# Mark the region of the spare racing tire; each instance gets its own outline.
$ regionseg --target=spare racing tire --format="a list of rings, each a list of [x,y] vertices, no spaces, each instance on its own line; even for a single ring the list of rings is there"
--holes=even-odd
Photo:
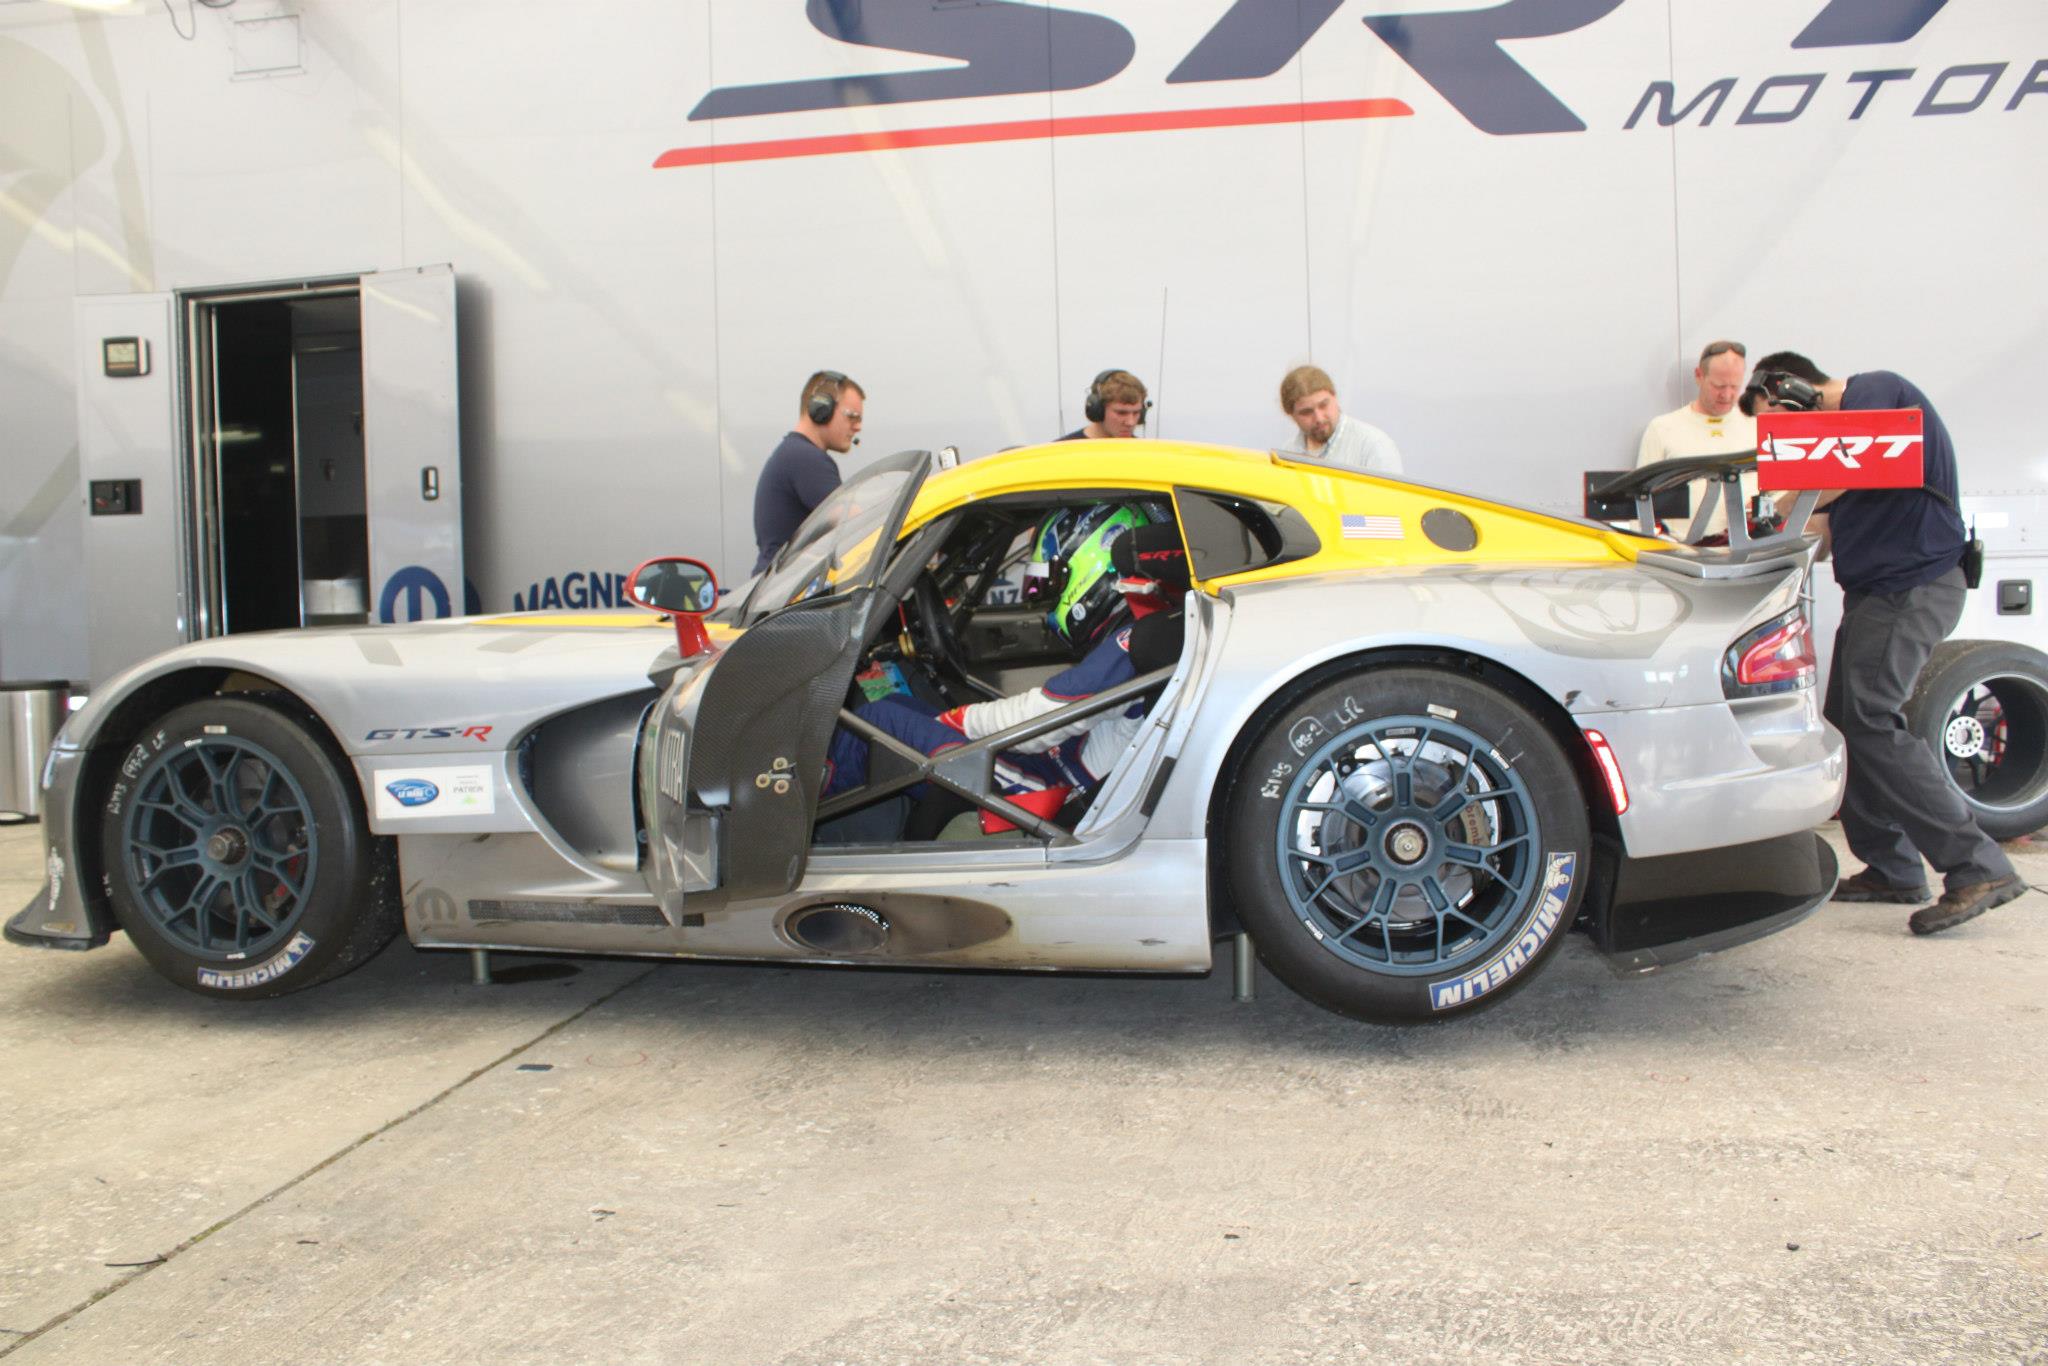
[[[2048,825],[2048,655],[2029,647],[2001,641],[1956,640],[1942,643],[1932,653],[1905,708],[1909,726],[1933,751],[1940,765],[1983,831],[1995,840],[2010,840]]]
[[[1384,1023],[1439,1021],[1490,1005],[1522,986],[1554,955],[1574,921],[1589,874],[1590,829],[1584,797],[1566,753],[1536,716],[1503,692],[1468,676],[1427,668],[1367,669],[1328,683],[1277,711],[1254,740],[1228,802],[1228,870],[1237,914],[1269,969],[1295,992],[1337,1012]]]

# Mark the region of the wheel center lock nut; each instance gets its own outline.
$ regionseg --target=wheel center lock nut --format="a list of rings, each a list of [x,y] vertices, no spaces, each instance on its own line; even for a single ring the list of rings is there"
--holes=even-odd
[[[1411,865],[1422,857],[1428,846],[1427,836],[1420,828],[1412,824],[1401,824],[1390,831],[1386,839],[1385,846],[1388,855],[1397,862],[1406,865]]]
[[[230,827],[216,831],[209,839],[206,846],[207,857],[218,864],[235,864],[248,854],[249,845],[246,833],[238,829]]]

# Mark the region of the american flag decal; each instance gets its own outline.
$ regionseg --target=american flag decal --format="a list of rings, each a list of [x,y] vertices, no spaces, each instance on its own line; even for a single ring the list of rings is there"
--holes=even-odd
[[[1399,516],[1389,515],[1340,514],[1341,534],[1344,539],[1367,539],[1398,540],[1406,538]]]

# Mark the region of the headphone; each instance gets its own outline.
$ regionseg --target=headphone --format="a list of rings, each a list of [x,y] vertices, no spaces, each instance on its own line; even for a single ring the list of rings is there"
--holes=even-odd
[[[1777,370],[1763,370],[1754,374],[1745,390],[1745,397],[1759,393],[1768,401],[1778,406],[1798,411],[1812,412],[1818,409],[1821,397],[1820,390],[1808,381],[1789,372]]]
[[[813,378],[805,405],[805,416],[817,426],[828,425],[836,412],[839,393],[849,382],[845,374],[832,370],[822,370]]]
[[[1111,368],[1098,373],[1091,382],[1084,404],[1084,416],[1091,422],[1099,423],[1105,419],[1108,400],[1102,389],[1104,382],[1114,376],[1129,373],[1118,368]],[[1139,422],[1143,423],[1152,403],[1148,397],[1143,403]]]

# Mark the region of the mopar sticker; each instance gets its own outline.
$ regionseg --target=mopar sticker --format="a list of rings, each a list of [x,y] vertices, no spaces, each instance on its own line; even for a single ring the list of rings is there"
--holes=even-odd
[[[493,814],[495,806],[493,770],[488,764],[397,769],[378,768],[373,774],[377,818],[382,821]]]
[[[197,983],[203,987],[237,990],[261,985],[281,977],[302,961],[315,945],[315,940],[299,931],[278,955],[256,966],[232,971],[223,971],[202,967],[197,972]]]
[[[1461,976],[1429,985],[1432,1009],[1441,1010],[1464,1005],[1503,986],[1530,962],[1559,926],[1573,886],[1576,855],[1569,853],[1550,853],[1540,903],[1535,916],[1523,933],[1491,961]]]

